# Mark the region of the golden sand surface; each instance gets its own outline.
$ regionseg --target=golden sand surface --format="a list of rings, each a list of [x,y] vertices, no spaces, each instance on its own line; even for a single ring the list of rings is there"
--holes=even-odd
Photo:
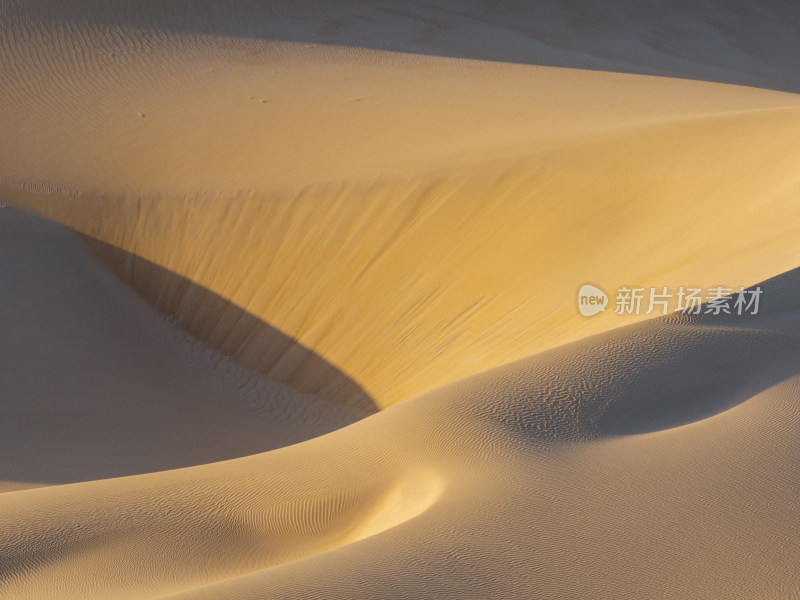
[[[555,599],[785,599],[799,597],[800,431],[800,275],[795,271],[800,253],[800,9],[779,0],[671,2],[386,2],[203,0],[197,2],[0,0],[0,554],[0,598],[12,600],[214,600],[430,598]],[[580,315],[576,290],[587,282],[605,289],[761,286],[758,315]]]

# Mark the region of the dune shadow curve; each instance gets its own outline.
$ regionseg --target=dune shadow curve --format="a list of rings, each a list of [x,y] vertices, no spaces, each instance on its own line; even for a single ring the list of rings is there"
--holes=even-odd
[[[83,234],[79,234],[97,256],[116,274],[162,313],[175,319],[179,326],[220,353],[233,358],[242,365],[289,385],[300,391],[372,413],[379,409],[368,393],[357,383],[314,351],[253,314],[193,281],[131,252]]]
[[[49,485],[64,484],[182,468],[270,451],[323,435],[353,423],[378,410],[366,390],[312,350],[253,315],[208,290],[161,267],[106,244],[90,240],[61,225],[17,209],[3,206],[0,210],[0,358],[0,492]],[[181,329],[167,325],[157,311],[158,306],[173,310],[174,318],[219,347],[216,353]],[[118,279],[102,262],[118,268],[139,293]],[[238,352],[251,368],[221,355],[235,356]],[[96,261],[87,240],[102,259]]]

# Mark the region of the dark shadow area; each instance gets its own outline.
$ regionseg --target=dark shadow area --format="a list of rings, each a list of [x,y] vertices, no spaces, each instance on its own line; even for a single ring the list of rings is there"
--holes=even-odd
[[[439,2],[398,2],[355,0],[262,0],[194,1],[120,0],[115,2],[55,3],[39,0],[8,8],[7,19],[41,18],[50,23],[85,22],[104,29],[127,28],[132,36],[145,36],[149,32],[181,32],[223,37],[347,46],[427,55],[684,78],[800,92],[800,9],[795,3],[778,0],[754,2],[726,2],[722,0],[660,0],[646,3],[636,0],[616,0],[613,4],[588,0],[523,2],[519,0],[446,0]]]
[[[714,416],[800,373],[800,267],[765,281],[749,289],[761,288],[759,314],[705,314],[706,304],[699,315],[683,315],[678,313],[611,332],[602,342],[589,351],[592,362],[605,363],[609,384],[598,389],[600,402],[609,409],[592,417],[599,432],[612,435],[642,433],[671,428]]]
[[[315,352],[249,312],[223,298],[212,291],[188,279],[139,256],[85,235],[80,235],[92,250],[115,274],[139,293],[162,314],[174,318],[181,328],[219,352],[234,359],[245,367],[264,374],[272,379],[289,385],[302,392],[312,394],[324,399],[370,412],[377,412],[378,408],[363,388]]]
[[[251,455],[298,443],[349,425],[378,410],[367,393],[337,368],[287,335],[208,290],[150,262],[95,240],[87,240],[109,265],[138,289],[138,294],[111,272],[72,230],[15,209],[0,207],[0,482],[0,492],[8,484],[63,484],[181,468]],[[235,359],[225,358],[164,320],[153,305],[163,307],[194,334]],[[239,359],[251,369],[241,368]]]

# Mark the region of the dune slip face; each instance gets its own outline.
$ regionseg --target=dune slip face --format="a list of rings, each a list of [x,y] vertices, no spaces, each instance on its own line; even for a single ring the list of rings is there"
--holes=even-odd
[[[800,597],[800,372],[800,8],[781,0],[462,2],[179,0],[0,0],[0,596],[3,600],[552,599],[780,600]],[[621,311],[619,290],[684,289],[757,291],[759,306],[718,312],[710,300],[695,312]],[[579,289],[592,293],[597,309],[582,308]]]

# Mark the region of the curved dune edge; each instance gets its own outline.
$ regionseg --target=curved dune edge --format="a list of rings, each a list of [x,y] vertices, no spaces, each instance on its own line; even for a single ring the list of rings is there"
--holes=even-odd
[[[747,285],[794,267],[791,257],[799,244],[794,227],[800,110],[778,109],[704,118],[619,132],[537,155],[428,176],[313,186],[301,191],[177,197],[147,196],[45,196],[6,189],[11,202],[68,225],[98,242],[93,244],[116,272],[163,312],[173,316],[189,332],[247,366],[307,392],[364,408],[367,396],[380,409],[476,372],[631,322],[609,312],[588,321],[573,306],[576,288],[588,280],[601,284],[609,293],[624,284],[657,287]],[[244,311],[312,350],[364,389],[366,396],[323,374],[305,354],[283,346],[235,320]],[[181,283],[187,280],[232,304],[230,313],[223,312]],[[751,174],[745,184],[733,174],[741,169]]]
[[[355,453],[356,465],[326,473],[317,469],[334,463],[318,454],[322,451],[340,461],[345,447],[323,443],[314,448],[296,447],[288,452],[272,453],[174,471],[65,486],[55,488],[9,492],[2,495],[4,533],[0,541],[4,566],[0,589],[7,597],[51,598],[80,593],[83,598],[156,597],[266,571],[281,564],[330,553],[413,522],[433,506],[444,492],[443,480],[430,469],[387,464],[384,457],[382,472],[368,465],[365,453]],[[314,459],[313,477],[300,464],[309,459]],[[99,579],[87,575],[86,568],[104,575]]]
[[[421,471],[421,472],[406,474],[401,478],[392,482],[390,486],[381,496],[371,509],[367,511],[355,527],[348,532],[339,542],[336,546],[342,546],[362,540],[382,533],[390,529],[398,526],[420,515],[434,504],[444,492],[443,485],[439,478],[433,473]]]
[[[384,408],[474,373],[626,323],[607,314],[585,322],[570,304],[578,285],[591,280],[606,286],[748,285],[794,267],[790,258],[799,247],[793,228],[800,126],[799,96],[770,90],[639,75],[449,58],[447,48],[462,49],[448,25],[454,7],[433,8],[421,27],[419,10],[347,4],[351,16],[338,23],[339,5],[314,3],[294,9],[280,2],[257,8],[250,2],[173,4],[150,2],[60,6],[12,1],[5,4],[2,61],[11,76],[2,86],[0,182],[9,201],[69,226],[127,258],[111,260],[119,275],[198,338],[249,367],[306,392],[368,410]],[[736,39],[752,39],[756,18],[741,28],[739,11],[711,0],[700,12],[713,22],[729,23],[737,38],[712,34],[705,65],[688,62],[676,31],[693,40],[698,34],[671,10],[654,20],[622,2],[617,18],[644,28],[626,32],[654,72],[695,77],[715,71],[723,81],[792,80],[793,53],[772,66],[758,38],[745,49]],[[595,7],[539,6],[538,34],[515,46],[528,63],[584,67],[587,55],[603,56],[621,68],[619,49],[606,46],[606,17],[598,14],[599,36],[565,35]],[[317,37],[363,29],[355,15],[399,27],[398,52],[361,48]],[[779,32],[793,22],[784,7],[769,5],[757,10]],[[514,19],[498,7],[496,17],[516,39]],[[196,292],[203,289],[232,305],[223,310]],[[437,40],[443,56],[412,54]],[[289,27],[297,39],[278,41],[269,33]],[[479,48],[495,49],[494,37],[472,36]],[[252,318],[273,328],[250,334]],[[566,34],[554,44],[552,30]]]
[[[77,234],[59,225],[8,207],[0,209],[0,278],[3,282],[3,299],[0,308],[0,376],[2,380],[0,434],[0,491],[95,480],[178,468],[256,454],[319,436],[361,419],[371,413],[303,393],[243,367],[186,333],[122,282],[92,254]],[[360,388],[312,353],[318,372],[348,389]],[[296,346],[294,341],[273,331],[273,341],[281,347]],[[218,306],[226,306],[219,298],[208,297]]]
[[[420,471],[415,473],[406,474],[392,482],[371,506],[362,504],[359,508],[360,515],[357,521],[331,541],[294,554],[291,560],[298,560],[343,547],[382,533],[399,526],[421,515],[433,505],[444,492],[443,485],[439,478],[431,472]],[[206,585],[189,591],[161,597],[161,600],[176,599],[189,596],[201,592],[207,593],[209,588],[217,586],[225,587],[231,584],[231,580]],[[244,579],[262,574],[277,565],[265,566],[235,577]],[[336,532],[342,528],[330,523],[324,523],[325,530]],[[281,515],[281,522],[294,521],[299,516],[291,515]],[[339,521],[350,522],[347,514],[342,515],[332,511]],[[306,515],[305,519],[320,523],[314,513]],[[332,504],[339,505],[339,497]]]
[[[799,12],[786,0],[659,2],[612,0],[417,3],[218,0],[0,0],[0,414],[0,598],[14,600],[341,600],[407,599],[598,600],[684,599],[767,600],[800,597],[800,491],[800,236],[796,235],[800,185],[800,96],[769,89],[800,90]],[[581,318],[575,308],[575,290],[588,281],[605,288],[746,285],[760,281],[765,293],[756,317]],[[688,80],[684,77],[760,85],[766,90]]]
[[[4,558],[3,594],[15,598],[154,598],[262,598],[371,597],[397,585],[407,592],[457,598],[476,592],[493,597],[529,597],[531,588],[570,596],[602,587],[607,597],[638,598],[657,588],[679,597],[699,588],[712,568],[719,593],[735,599],[779,594],[792,581],[790,557],[800,544],[784,520],[800,479],[788,465],[798,444],[800,382],[794,358],[800,351],[796,271],[761,284],[773,300],[773,307],[743,324],[734,318],[662,318],[603,334],[460,381],[391,408],[338,431],[297,445],[236,460],[167,472],[0,494],[0,544]],[[673,407],[700,404],[709,414],[676,427],[659,408],[663,401]],[[724,539],[733,553],[722,558],[714,550]],[[476,567],[489,556],[506,569]],[[431,571],[447,578],[446,589],[430,579]],[[590,581],[577,575],[596,568]],[[736,398],[740,390],[750,390],[748,398]]]
[[[607,314],[586,322],[571,305],[575,290],[587,280],[611,289],[621,286],[748,285],[794,267],[791,257],[799,249],[792,225],[799,186],[797,138],[800,131],[798,95],[710,82],[450,58],[448,48],[464,49],[450,23],[454,6],[431,9],[314,3],[295,8],[279,3],[81,3],[67,8],[44,3],[6,2],[2,62],[12,77],[2,87],[0,182],[9,201],[73,228],[96,241],[101,253],[124,279],[189,332],[241,364],[311,394],[367,410],[385,408],[463,377],[627,323]],[[703,65],[688,60],[676,31],[695,41],[698,33],[675,16],[685,9],[666,11],[653,22],[650,14],[621,3],[616,18],[644,29],[627,31],[638,63],[648,56],[649,72],[695,77],[716,72],[723,81],[793,81],[795,55],[787,51],[779,65],[753,36],[758,18],[741,27],[742,14],[712,0],[702,10],[703,31],[728,22],[736,37],[714,35],[693,45],[707,60]],[[593,68],[583,62],[588,54],[621,66],[621,48],[608,47],[606,15],[597,15],[597,24],[584,23],[592,5],[539,4],[536,31],[527,41],[518,40],[513,16],[500,6],[497,14],[458,18],[504,24],[524,62]],[[407,53],[347,46],[345,31],[362,31],[355,39],[377,40],[356,16],[398,27],[397,49]],[[784,6],[761,6],[757,11],[777,33],[793,23]],[[577,22],[604,35],[566,34]],[[439,44],[441,56],[419,56],[420,47]],[[502,45],[471,35],[485,51]],[[294,31],[294,39],[277,41],[274,31]],[[339,10],[354,11],[339,23]]]

